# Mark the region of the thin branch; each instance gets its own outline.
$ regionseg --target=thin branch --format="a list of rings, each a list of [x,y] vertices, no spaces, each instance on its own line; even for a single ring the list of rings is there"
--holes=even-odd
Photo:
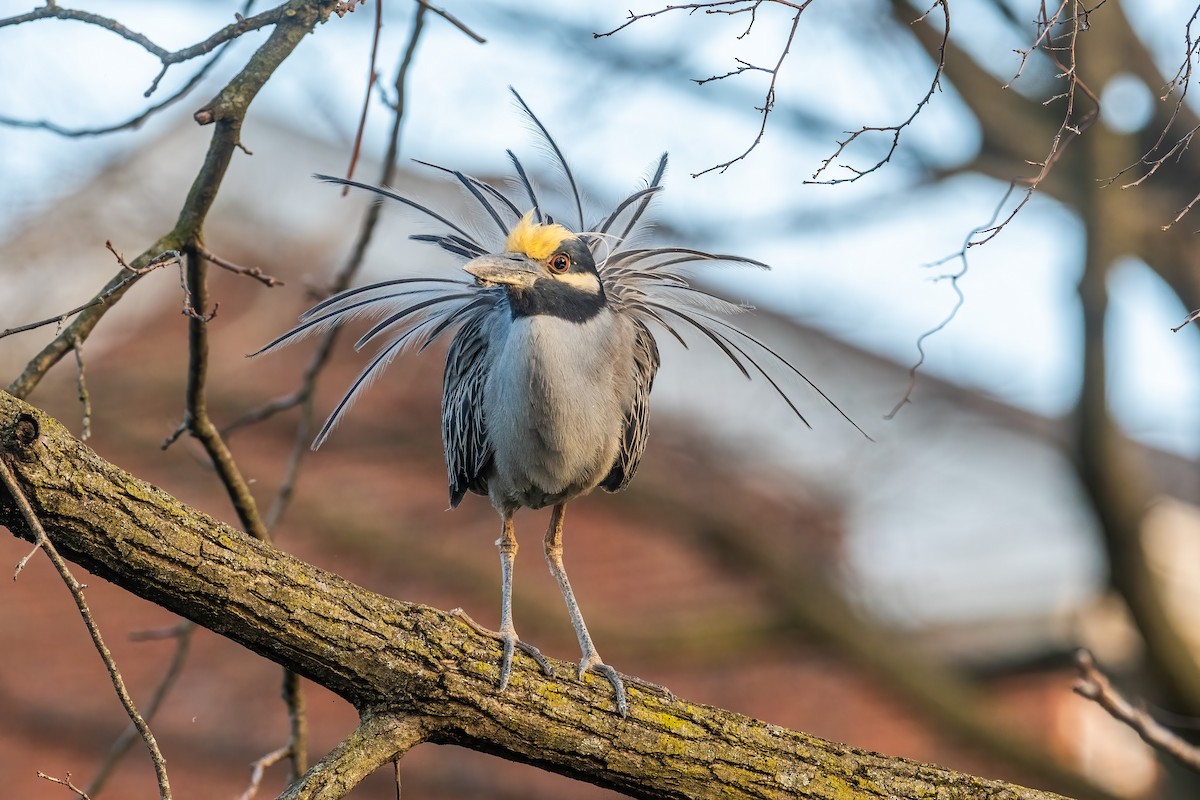
[[[488,41],[451,14],[442,8],[431,5],[427,0],[417,0],[417,3],[427,10],[439,16],[479,44],[484,44]]]
[[[258,511],[256,502],[243,475],[226,444],[208,414],[207,405],[208,350],[209,346],[207,326],[212,317],[207,314],[208,292],[205,261],[193,247],[186,253],[186,280],[188,328],[188,364],[184,422],[189,433],[202,444],[214,467],[246,532],[260,540],[269,541],[269,534]]]
[[[176,640],[175,648],[168,666],[145,707],[144,716],[147,724],[153,720],[166,697],[181,675],[189,653],[191,640],[196,628],[195,623],[185,620],[164,631],[155,631],[130,634],[130,639],[134,641],[147,641],[155,639],[172,638]],[[138,728],[132,723],[117,737],[86,790],[87,794],[98,794],[120,762],[138,737]]]
[[[197,245],[196,250],[204,259],[225,270],[257,280],[267,287],[284,286],[283,281],[264,273],[257,267],[243,267],[220,257],[216,255],[202,245]]]
[[[960,268],[955,272],[939,276],[934,280],[948,280],[955,295],[955,303],[943,319],[931,328],[921,333],[916,342],[919,358],[911,366],[908,373],[908,381],[902,397],[884,417],[885,421],[893,419],[902,407],[909,403],[916,384],[918,372],[925,362],[927,357],[925,346],[927,340],[947,327],[955,318],[965,302],[965,297],[958,282],[967,274],[969,267],[967,252],[974,237],[981,232],[993,227],[1016,188],[1016,183],[1010,183],[1003,196],[997,204],[989,221],[969,232],[964,239],[960,250],[925,266],[936,267],[956,259],[960,261]]]
[[[32,330],[49,325],[59,325],[68,318],[93,307],[103,305],[120,296],[128,286],[147,273],[171,263],[181,264],[179,251],[169,249],[145,261],[144,266],[134,267],[127,265],[121,255],[116,252],[111,241],[106,241],[105,246],[115,256],[123,271],[128,271],[128,276],[110,284],[88,302],[53,317],[0,331],[0,338]],[[77,335],[70,339],[71,347],[81,342]]]
[[[669,5],[654,11],[639,13],[629,11],[626,21],[619,26],[607,32],[594,34],[594,38],[598,38],[611,36],[639,21],[675,11],[686,11],[689,15],[701,10],[706,14],[718,14],[731,15],[748,11],[752,13],[764,2],[770,2],[800,10],[812,0],[799,3],[786,0],[715,0],[711,2],[703,2]],[[747,6],[742,9],[737,6]]]
[[[368,80],[361,109],[359,121],[346,174],[346,180],[352,179],[359,157],[373,88],[379,79],[376,65],[380,35],[383,25],[383,0],[376,0],[374,27],[369,57]],[[342,193],[343,197],[347,196],[350,186],[343,186]]]
[[[734,158],[692,174],[693,178],[715,171],[723,173],[732,165],[746,158],[761,142],[765,134],[769,116],[775,104],[776,90],[776,83],[784,61],[788,55],[796,34],[802,13],[812,0],[806,0],[795,12],[785,43],[773,68],[753,67],[753,71],[762,71],[771,75],[762,106],[756,108],[760,113],[760,127],[754,139],[748,148]],[[747,70],[734,70],[726,75],[708,79],[709,80],[719,79],[741,73]],[[696,81],[701,84],[707,81]]]
[[[1135,706],[1113,687],[1107,677],[1098,667],[1092,654],[1086,650],[1080,650],[1076,656],[1076,665],[1079,671],[1079,678],[1073,689],[1075,693],[1094,702],[1116,720],[1131,728],[1140,738],[1157,751],[1167,754],[1192,771],[1200,773],[1200,749],[1165,727],[1151,716],[1145,708]]]
[[[240,797],[240,800],[252,800],[258,792],[266,770],[290,756],[292,752],[290,746],[284,746],[256,760],[252,765],[250,783]]]
[[[1167,139],[1177,120],[1185,109],[1186,100],[1193,78],[1193,61],[1200,53],[1200,40],[1194,32],[1194,27],[1200,19],[1200,5],[1193,12],[1185,27],[1185,54],[1175,74],[1162,90],[1159,100],[1164,102],[1178,90],[1178,94],[1169,116],[1154,143],[1137,161],[1124,168],[1107,180],[1103,185],[1107,186],[1118,180],[1131,170],[1140,167],[1148,168],[1138,178],[1122,184],[1120,188],[1125,189],[1138,186],[1155,174],[1168,160],[1179,159],[1200,130],[1200,125],[1193,126],[1164,149]],[[1198,200],[1194,197],[1163,230],[1168,230],[1192,209]]]
[[[208,53],[220,47],[181,87],[168,97],[126,120],[104,126],[72,128],[47,120],[27,120],[0,115],[0,124],[12,127],[46,130],[65,137],[99,136],[119,131],[137,129],[150,117],[188,95],[215,66],[236,38],[247,32],[277,23],[286,8],[286,4],[250,18],[235,13],[237,20],[198,44],[172,52],[155,45],[140,34],[135,34],[116,21],[97,15],[63,8],[51,3],[35,12],[0,21],[0,26],[53,17],[88,22],[119,34],[124,30],[136,38],[124,36],[160,59],[161,68],[144,94],[147,98],[153,94],[170,66]],[[243,9],[245,14],[254,0],[247,0]],[[59,13],[45,13],[49,8]]]
[[[169,56],[169,51],[157,45],[147,37],[130,29],[117,20],[90,12],[62,7],[52,0],[41,7],[33,11],[11,17],[0,19],[0,28],[51,18],[83,22],[106,30],[140,47],[161,60]]]
[[[77,395],[82,407],[82,419],[80,439],[85,442],[91,437],[91,429],[92,409],[90,395],[86,383],[82,347],[82,342],[75,341],[72,346],[75,356],[77,368]]]
[[[0,457],[0,480],[4,485],[39,547],[44,551],[70,592],[96,649],[104,664],[119,700],[145,743],[150,755],[155,771],[161,800],[170,800],[171,792],[164,759],[153,734],[137,709],[125,686],[124,681],[92,615],[83,593],[84,585],[78,582],[50,540],[38,517],[4,457]]]
[[[300,675],[288,668],[284,668],[281,685],[281,695],[288,713],[289,725],[289,739],[287,747],[290,757],[291,768],[289,774],[289,783],[297,780],[308,767],[308,730],[305,697]]]
[[[769,117],[776,101],[776,85],[780,72],[793,44],[801,16],[813,0],[799,0],[793,3],[786,0],[717,0],[710,2],[669,5],[654,11],[637,14],[629,11],[627,20],[617,27],[606,32],[593,34],[594,39],[612,36],[634,23],[674,11],[686,11],[689,15],[701,11],[707,15],[733,16],[739,14],[749,14],[750,20],[743,32],[736,37],[740,40],[748,35],[757,19],[757,11],[764,2],[791,8],[794,12],[790,28],[780,53],[773,67],[755,65],[741,59],[735,59],[740,66],[724,74],[694,80],[699,86],[739,75],[748,72],[761,72],[771,75],[762,105],[754,107],[760,113],[760,127],[749,147],[735,157],[692,174],[693,178],[715,171],[723,173],[736,163],[743,160],[758,147],[764,137]]]
[[[835,151],[822,161],[819,167],[804,184],[833,185],[853,182],[878,170],[891,161],[898,149],[903,131],[910,126],[921,112],[931,101],[935,93],[940,89],[941,79],[945,69],[945,51],[950,38],[951,20],[948,0],[935,0],[925,12],[910,24],[914,25],[921,24],[937,7],[941,7],[943,15],[943,33],[938,49],[938,56],[933,77],[925,94],[918,102],[910,115],[899,124],[887,126],[864,126],[848,134],[847,138],[838,141]],[[869,133],[891,133],[891,142],[886,153],[871,166],[861,169],[839,162],[848,147],[853,143]],[[834,164],[851,173],[850,177],[826,178],[822,177]]]
[[[90,796],[87,791],[81,789],[73,784],[71,780],[71,773],[67,771],[62,779],[56,778],[39,771],[36,774],[39,779],[43,779],[48,781],[65,787],[82,800],[91,800]]]
[[[13,581],[17,580],[24,569],[32,558],[36,555],[40,548],[40,546],[35,544],[31,550],[16,563],[12,576]]]
[[[997,236],[1027,204],[1071,144],[1091,126],[1099,116],[1099,98],[1078,75],[1077,47],[1079,34],[1087,29],[1090,23],[1089,15],[1107,1],[1102,0],[1091,8],[1080,7],[1080,0],[1061,0],[1056,10],[1050,15],[1043,3],[1038,24],[1038,33],[1032,46],[1044,51],[1060,71],[1058,77],[1067,80],[1066,90],[1044,101],[1043,106],[1064,99],[1066,106],[1061,123],[1052,140],[1047,155],[1039,162],[1029,162],[1040,169],[1037,174],[1021,181],[1026,187],[1020,200],[1003,220],[979,232],[981,236],[969,242],[968,247],[982,246]],[[1063,23],[1068,6],[1075,10],[1070,16],[1070,27],[1066,35],[1066,44],[1059,44],[1052,35],[1053,29]],[[1076,118],[1077,91],[1081,91],[1091,102],[1092,107]],[[1066,55],[1065,63],[1060,57],[1060,52]]]
[[[1046,106],[1058,100],[1066,100],[1066,108],[1061,122],[1042,161],[1032,164],[1040,169],[1034,177],[1011,182],[987,223],[970,231],[960,251],[935,261],[932,267],[956,259],[962,261],[959,271],[940,277],[950,281],[956,296],[955,305],[941,321],[917,338],[918,359],[910,369],[907,386],[901,398],[883,418],[891,419],[909,402],[916,383],[917,372],[926,361],[925,343],[929,337],[941,331],[955,318],[965,299],[957,283],[968,271],[967,250],[986,244],[1000,234],[1027,204],[1072,143],[1080,137],[1099,116],[1099,98],[1078,76],[1077,46],[1079,34],[1088,29],[1090,14],[1104,4],[1104,0],[1089,8],[1080,6],[1080,0],[1062,0],[1052,13],[1042,4],[1037,33],[1029,49],[1018,51],[1022,56],[1017,72],[1006,88],[1020,75],[1030,54],[1035,50],[1043,50],[1060,70],[1059,77],[1067,81],[1066,89],[1042,103]],[[1077,90],[1090,100],[1093,107],[1076,117]],[[1001,220],[1000,215],[1021,183],[1025,186],[1020,199]],[[1053,36],[1053,29],[1069,22],[1070,26],[1063,44]],[[944,55],[946,41],[944,37],[939,51]],[[1074,10],[1068,17],[1068,7]]]

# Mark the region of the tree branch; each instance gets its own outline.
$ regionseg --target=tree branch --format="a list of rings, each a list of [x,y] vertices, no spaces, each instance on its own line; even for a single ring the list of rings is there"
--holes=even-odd
[[[279,21],[266,41],[259,47],[243,69],[207,104],[194,115],[199,124],[217,123],[205,160],[192,185],[173,230],[166,234],[107,282],[94,299],[104,301],[89,303],[74,321],[28,363],[20,376],[6,389],[19,397],[27,397],[45,375],[76,343],[85,341],[103,316],[141,276],[128,274],[143,269],[168,250],[186,251],[187,245],[198,243],[204,221],[221,184],[235,148],[240,145],[241,122],[258,91],[319,21],[326,19],[333,9],[334,0],[292,0],[283,7]]]
[[[407,715],[389,713],[366,715],[358,728],[280,796],[280,800],[337,800],[379,767],[401,756],[415,745],[425,741],[427,734],[425,720]]]
[[[631,688],[629,718],[614,715],[603,679],[546,678],[527,660],[518,659],[508,691],[497,691],[500,645],[439,610],[378,596],[337,576],[300,561],[183,504],[161,490],[102,460],[50,417],[10,395],[0,393],[0,448],[50,539],[67,558],[138,595],[197,622],[326,687],[356,706],[365,719],[398,714],[422,720],[428,742],[456,744],[523,762],[639,797],[678,798],[912,798],[936,795],[944,800],[1051,800],[1054,795],[851,748],[719,710]],[[35,537],[7,494],[0,496],[0,521],[23,539]],[[561,662],[559,675],[574,675],[573,666]]]
[[[1186,767],[1200,773],[1200,749],[1173,732],[1160,723],[1143,707],[1135,706],[1113,687],[1107,677],[1098,667],[1091,653],[1086,650],[1080,650],[1076,658],[1079,678],[1073,689],[1077,694],[1096,703],[1115,720],[1124,724],[1138,734],[1141,739],[1156,750],[1170,755]]]

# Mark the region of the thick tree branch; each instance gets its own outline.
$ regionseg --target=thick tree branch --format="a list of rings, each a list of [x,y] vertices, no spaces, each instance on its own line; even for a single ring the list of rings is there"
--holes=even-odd
[[[639,797],[674,798],[909,798],[1050,800],[1054,795],[865,752],[719,710],[631,688],[629,718],[614,715],[603,679],[545,678],[531,663],[519,658],[508,691],[497,692],[499,645],[439,610],[378,596],[341,578],[300,561],[199,512],[103,460],[41,411],[7,394],[0,394],[0,448],[50,539],[64,556],[134,593],[197,622],[321,684],[353,703],[366,718],[397,713],[420,720],[429,742],[457,744],[523,762]],[[7,493],[0,497],[0,521],[24,539],[34,537]],[[559,676],[573,676],[573,665],[559,664]]]

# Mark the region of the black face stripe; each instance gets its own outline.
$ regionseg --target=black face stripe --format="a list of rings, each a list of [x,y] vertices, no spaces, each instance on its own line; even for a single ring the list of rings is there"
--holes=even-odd
[[[509,289],[508,300],[513,318],[546,314],[577,322],[583,322],[592,318],[602,310],[606,302],[602,289],[593,293],[547,277],[538,279],[530,289]]]

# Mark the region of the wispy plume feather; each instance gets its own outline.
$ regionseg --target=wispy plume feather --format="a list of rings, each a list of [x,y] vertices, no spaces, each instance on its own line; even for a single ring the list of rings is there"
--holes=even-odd
[[[616,312],[628,314],[679,341],[685,348],[695,338],[711,345],[749,379],[765,379],[801,422],[809,424],[786,385],[798,378],[862,432],[838,406],[798,368],[765,343],[735,325],[728,319],[748,309],[691,283],[690,277],[703,268],[722,266],[768,269],[767,265],[750,258],[680,247],[649,247],[639,244],[648,226],[645,216],[654,198],[662,191],[668,159],[664,152],[643,185],[587,226],[583,198],[563,151],[515,89],[513,95],[533,125],[567,184],[568,215],[557,219],[583,238],[593,253],[605,293]],[[296,326],[262,348],[261,354],[359,318],[378,320],[356,343],[358,349],[382,340],[384,344],[342,397],[312,445],[319,448],[357,398],[399,354],[411,347],[422,350],[464,326],[475,326],[505,302],[504,289],[478,285],[464,277],[402,277],[351,289],[324,300],[302,315]],[[555,219],[545,208],[526,167],[511,149],[508,158],[516,174],[507,188],[513,194],[457,170],[418,161],[451,177],[463,192],[464,214],[481,215],[502,242],[528,209],[538,224]],[[410,239],[430,243],[465,261],[498,250],[490,235],[471,233],[469,224],[458,222],[422,203],[388,189],[318,174],[319,180],[359,188],[398,202],[446,228],[444,232],[415,234]]]

